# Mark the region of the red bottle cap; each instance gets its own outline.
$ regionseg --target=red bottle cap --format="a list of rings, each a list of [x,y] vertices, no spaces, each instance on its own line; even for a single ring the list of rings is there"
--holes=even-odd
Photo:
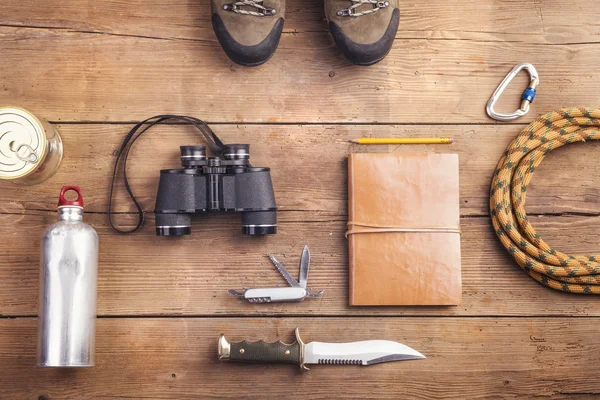
[[[64,186],[61,190],[59,198],[58,207],[62,207],[69,206],[79,207],[83,208],[84,204],[83,203],[83,198],[80,187],[76,186]],[[65,197],[65,193],[72,190],[76,192],[78,196],[76,200],[67,200]]]

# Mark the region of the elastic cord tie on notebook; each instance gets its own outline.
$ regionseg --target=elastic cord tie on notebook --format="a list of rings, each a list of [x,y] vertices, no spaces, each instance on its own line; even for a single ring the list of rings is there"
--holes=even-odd
[[[350,229],[344,234],[347,239],[349,235],[361,233],[376,233],[399,232],[422,233],[452,233],[461,234],[460,227],[412,227],[392,226],[388,226],[369,224],[358,222],[348,222],[347,224]],[[370,229],[353,230],[353,226],[365,227]]]

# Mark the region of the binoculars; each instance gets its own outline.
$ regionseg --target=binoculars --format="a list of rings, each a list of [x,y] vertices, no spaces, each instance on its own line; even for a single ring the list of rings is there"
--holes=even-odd
[[[193,214],[213,212],[241,212],[242,233],[253,236],[276,234],[276,205],[269,168],[252,167],[249,162],[249,145],[245,144],[224,145],[222,157],[207,157],[205,146],[180,146],[182,169],[173,169],[161,170],[155,210],[156,220],[156,234],[160,236],[177,236],[191,234],[191,218]]]

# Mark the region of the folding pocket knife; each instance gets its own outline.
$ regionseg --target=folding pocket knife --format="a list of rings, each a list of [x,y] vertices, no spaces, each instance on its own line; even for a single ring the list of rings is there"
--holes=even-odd
[[[308,246],[304,246],[300,263],[300,267],[299,280],[297,281],[272,254],[268,254],[269,258],[275,267],[287,282],[290,287],[261,288],[245,289],[241,292],[233,289],[229,290],[230,294],[247,300],[252,303],[292,302],[298,302],[304,300],[304,298],[316,298],[323,294],[323,290],[313,294],[309,293],[311,289],[307,288],[307,284],[310,260],[310,254]]]

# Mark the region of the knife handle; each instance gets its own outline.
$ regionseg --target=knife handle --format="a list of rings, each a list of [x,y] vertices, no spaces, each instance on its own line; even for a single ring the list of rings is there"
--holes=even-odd
[[[229,343],[222,333],[219,340],[218,351],[220,360],[228,360],[238,362],[265,363],[274,363],[297,364],[303,367],[303,350],[304,344],[299,339],[299,335],[296,329],[296,336],[297,340],[291,344],[285,344],[280,341],[272,343],[267,343],[263,341],[251,342],[245,340],[240,342],[235,342]]]
[[[244,293],[244,298],[252,303],[263,303],[286,302],[298,302],[303,300],[308,294],[307,290],[301,287],[286,287],[284,288],[265,288],[247,289]]]

